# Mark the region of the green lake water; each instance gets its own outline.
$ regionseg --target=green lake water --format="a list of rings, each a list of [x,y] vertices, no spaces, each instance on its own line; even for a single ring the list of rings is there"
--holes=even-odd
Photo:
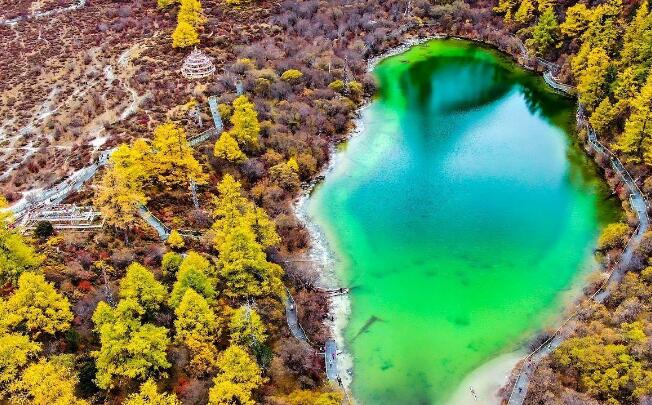
[[[307,213],[322,229],[337,258],[337,273],[343,286],[351,286],[351,315],[343,336],[354,361],[352,392],[361,404],[443,404],[469,372],[499,354],[518,349],[537,330],[557,319],[567,299],[586,273],[595,268],[591,253],[601,227],[621,215],[592,163],[573,139],[575,103],[550,91],[539,77],[525,71],[494,51],[463,41],[436,40],[414,47],[403,54],[386,59],[374,69],[379,85],[378,98],[362,112],[361,129],[338,154],[336,165],[309,200]]]

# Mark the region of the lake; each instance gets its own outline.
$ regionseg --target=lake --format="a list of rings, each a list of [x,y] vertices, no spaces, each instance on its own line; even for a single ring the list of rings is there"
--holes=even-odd
[[[336,271],[341,285],[350,287],[351,316],[344,332],[346,348],[354,360],[352,393],[361,404],[443,404],[468,373],[496,356],[520,348],[537,330],[558,320],[561,312],[586,274],[596,266],[591,254],[602,225],[620,218],[620,211],[595,167],[574,138],[576,102],[550,91],[542,80],[496,52],[473,43],[454,40],[434,40],[382,61],[374,70],[379,90],[374,102],[362,111],[360,131],[338,153],[337,164],[310,198],[307,209],[311,218],[324,232],[338,262]]]

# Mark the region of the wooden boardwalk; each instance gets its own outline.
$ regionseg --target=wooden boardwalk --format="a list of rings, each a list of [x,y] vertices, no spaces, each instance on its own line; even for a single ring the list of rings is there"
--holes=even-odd
[[[631,236],[619,261],[613,268],[608,278],[598,290],[589,298],[599,303],[603,303],[606,299],[621,282],[631,263],[635,250],[643,235],[650,228],[650,222],[648,214],[648,203],[635,181],[615,154],[614,154],[598,140],[596,132],[590,125],[584,114],[584,110],[580,104],[578,109],[577,120],[578,126],[587,128],[589,146],[597,153],[608,158],[613,169],[619,176],[627,188],[631,207],[638,219],[639,225]],[[531,375],[534,373],[539,362],[560,346],[573,329],[573,325],[568,323],[578,315],[577,309],[561,325],[549,339],[524,358],[515,383],[508,399],[508,405],[522,405],[527,395]],[[568,95],[575,94],[573,87],[557,82],[552,72],[557,65],[544,61],[536,60],[547,69],[544,75],[544,80],[553,88]]]
[[[337,364],[337,346],[335,340],[330,339],[325,342],[325,349],[324,353],[325,359],[326,374],[328,379],[339,383],[339,374]]]

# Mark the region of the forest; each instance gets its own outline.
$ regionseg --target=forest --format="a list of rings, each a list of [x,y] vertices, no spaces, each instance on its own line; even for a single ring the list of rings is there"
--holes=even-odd
[[[20,233],[8,211],[0,211],[0,401],[35,404],[252,404],[325,405],[342,403],[345,394],[325,380],[322,346],[332,334],[328,326],[328,299],[317,287],[320,268],[300,261],[310,244],[308,233],[293,212],[293,201],[328,162],[333,146],[347,138],[358,109],[374,95],[375,83],[366,62],[410,39],[442,34],[485,42],[519,58],[512,34],[522,39],[531,53],[561,65],[556,78],[577,88],[577,97],[601,139],[616,151],[648,195],[652,190],[652,17],[648,1],[594,1],[514,0],[486,1],[312,0],[302,1],[210,0],[92,1],[88,7],[111,11],[101,18],[106,38],[122,38],[125,33],[151,30],[157,34],[135,65],[131,85],[146,97],[138,112],[124,122],[105,122],[105,130],[112,135],[105,147],[116,147],[107,164],[86,188],[70,196],[67,202],[94,205],[105,220],[105,228],[90,232],[55,231],[47,221],[28,234]],[[536,369],[526,404],[631,404],[652,402],[652,237],[650,233],[636,249],[636,262],[616,292],[603,305],[585,301],[572,336]],[[28,178],[43,180],[55,169],[52,149],[41,146],[12,176],[4,179],[0,208],[17,201]],[[214,57],[218,73],[207,83],[190,83],[164,62],[182,58],[194,46]],[[187,140],[201,129],[186,113],[197,106],[207,121],[210,116],[205,100],[211,95],[219,96],[219,112],[226,128],[218,137],[194,147]],[[636,224],[632,214],[627,221],[606,227],[595,254],[607,266],[614,263]],[[294,338],[287,329],[284,304],[289,292],[296,299],[300,321],[314,346]],[[144,205],[172,230],[164,243],[137,213]],[[604,160],[604,174],[627,208],[626,192]],[[71,151],[80,167],[93,152],[76,144]],[[65,138],[74,134],[58,120],[49,124]],[[80,32],[79,43],[97,43],[96,33]],[[585,288],[589,294],[601,280],[595,280]],[[89,114],[103,102],[86,105]],[[196,187],[198,204],[193,203],[192,188]],[[38,20],[24,23],[33,29]]]

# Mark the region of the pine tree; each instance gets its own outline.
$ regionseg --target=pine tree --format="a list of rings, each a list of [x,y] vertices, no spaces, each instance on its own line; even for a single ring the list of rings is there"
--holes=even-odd
[[[218,358],[217,366],[219,371],[217,376],[213,380],[214,384],[209,393],[209,404],[212,405],[232,404],[236,403],[245,404],[255,404],[251,399],[251,392],[265,382],[260,369],[254,360],[241,347],[234,345],[230,345]]]
[[[233,113],[230,120],[233,126],[228,134],[243,148],[249,150],[253,150],[258,147],[258,140],[260,127],[255,109],[254,104],[249,101],[246,96],[242,95],[233,100]]]
[[[74,357],[71,355],[61,355],[47,359],[42,359],[37,363],[30,365],[24,372],[20,380],[14,383],[12,387],[12,398],[11,403],[18,404],[42,404],[65,405],[89,405],[88,401],[77,398],[75,394],[78,379],[74,369]]]
[[[167,294],[166,288],[160,283],[156,279],[151,271],[138,263],[134,262],[127,269],[126,275],[120,282],[120,287],[119,296],[123,299],[131,299],[138,303],[146,312],[151,314],[159,309],[161,304],[165,302]]]
[[[194,181],[198,184],[205,184],[207,179],[206,175],[203,171],[201,164],[195,159],[192,149],[188,143],[186,133],[182,128],[173,123],[169,122],[159,125],[154,131],[154,135],[153,146],[155,150],[152,165],[159,181],[163,184],[169,187],[175,185],[188,186],[190,181]]]
[[[247,160],[247,156],[241,151],[239,146],[235,139],[226,131],[221,134],[219,138],[216,142],[214,148],[214,155],[219,158],[235,163],[242,163]]]
[[[532,4],[532,0],[522,0],[514,16],[514,20],[520,24],[524,24],[529,23],[532,19],[534,15],[534,5]]]
[[[53,335],[57,333],[68,329],[73,318],[68,299],[57,292],[53,285],[47,282],[43,275],[29,272],[21,274],[18,283],[18,289],[9,298],[6,302],[0,302],[0,329],[26,330],[32,337],[37,338],[43,334]]]
[[[0,285],[10,283],[15,285],[21,274],[27,271],[35,271],[42,262],[44,257],[37,254],[34,250],[17,230],[9,227],[12,218],[10,213],[7,209],[8,205],[6,199],[0,195]]]
[[[266,330],[259,314],[254,310],[247,306],[242,306],[233,312],[229,323],[230,343],[235,345],[244,346],[257,346],[264,343],[266,339]]]
[[[184,259],[177,273],[177,280],[170,295],[169,305],[174,308],[178,307],[185,294],[188,289],[192,289],[207,299],[213,298],[216,294],[215,290],[213,286],[214,282],[208,275],[212,272],[210,263],[200,255],[191,251]]]
[[[96,360],[97,373],[96,380],[98,387],[105,389],[109,389],[135,379],[145,380],[157,374],[166,375],[163,371],[171,366],[167,359],[167,348],[169,344],[168,331],[165,327],[158,327],[148,323],[142,324],[140,319],[144,313],[144,309],[132,299],[123,299],[118,304],[116,308],[112,308],[103,301],[98,304],[92,318],[95,325],[95,331],[99,334],[101,346],[99,350],[92,353]]]
[[[177,318],[174,323],[176,332],[176,337],[177,341],[182,343],[193,337],[196,339],[206,339],[208,342],[214,340],[218,327],[217,318],[204,297],[196,292],[192,288],[188,288],[175,312]]]
[[[155,381],[151,379],[142,384],[138,393],[131,394],[124,403],[124,405],[181,405],[181,401],[178,400],[175,394],[171,393],[159,393]]]
[[[0,331],[0,402],[9,392],[9,386],[16,381],[24,368],[33,360],[38,356],[41,351],[41,345],[30,340],[29,337],[18,333],[7,333]]]
[[[172,35],[172,46],[175,48],[183,48],[196,45],[200,42],[198,33],[195,27],[187,22],[183,21],[179,21]]]
[[[547,7],[542,13],[537,23],[532,30],[532,37],[526,41],[526,45],[533,50],[539,55],[543,55],[549,50],[552,45],[556,43],[559,29],[554,11],[551,7]]]

